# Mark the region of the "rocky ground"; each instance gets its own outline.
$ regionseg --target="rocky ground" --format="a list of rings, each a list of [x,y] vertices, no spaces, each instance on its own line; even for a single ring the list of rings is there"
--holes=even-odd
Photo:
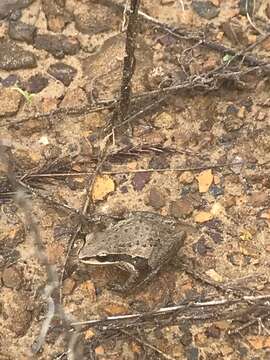
[[[0,5],[0,130],[1,137],[0,194],[1,213],[0,222],[0,360],[28,359],[79,359],[167,359],[207,360],[270,359],[269,299],[270,295],[269,269],[270,255],[270,183],[269,179],[270,147],[269,101],[270,41],[269,32],[270,6],[269,1],[215,0],[141,0],[136,55],[136,68],[133,78],[129,128],[116,135],[112,143],[106,135],[121,84],[125,39],[123,12],[124,0],[1,0]],[[110,285],[123,282],[125,274],[113,267],[81,266],[76,257],[86,234],[94,231],[98,216],[122,218],[135,209],[171,216],[193,227],[184,246],[171,262],[147,286],[132,293],[122,294],[112,290]],[[76,322],[134,313],[140,314],[181,304],[181,311],[160,316],[154,313],[143,323],[117,320],[90,327],[71,325]],[[194,307],[194,303],[205,303],[200,307]]]

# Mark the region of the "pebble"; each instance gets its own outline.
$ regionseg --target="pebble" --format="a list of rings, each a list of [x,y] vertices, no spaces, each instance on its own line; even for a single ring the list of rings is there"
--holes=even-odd
[[[49,82],[47,78],[42,75],[43,74],[38,73],[38,74],[31,76],[27,81],[25,85],[25,89],[30,93],[34,93],[35,94],[40,92],[45,88],[46,88]]]
[[[2,280],[5,287],[13,289],[18,289],[21,287],[22,281],[22,273],[14,266],[12,266],[5,269],[4,270],[2,276]]]
[[[33,44],[34,40],[34,36],[36,32],[36,27],[32,25],[24,23],[20,21],[10,21],[9,24],[9,30],[8,30],[10,38],[14,40],[26,42],[30,44]]]
[[[135,191],[141,191],[150,180],[151,176],[151,173],[149,172],[139,172],[135,174],[132,180],[132,185]]]
[[[36,67],[37,63],[35,55],[31,52],[23,49],[19,46],[13,42],[7,41],[5,40],[0,42],[0,69],[8,71],[13,70],[32,68]]]
[[[193,173],[189,171],[186,171],[182,173],[179,177],[180,182],[184,184],[191,184],[193,182],[194,178],[194,177]]]
[[[17,91],[13,89],[9,88],[4,88],[0,89],[0,116],[9,116],[14,115],[18,112],[21,99],[22,99],[22,95]]]
[[[2,83],[3,87],[8,87],[13,86],[17,84],[17,86],[20,86],[20,77],[16,74],[11,74],[9,75],[5,78],[1,80],[1,85]]]
[[[49,30],[56,32],[61,33],[65,26],[68,22],[71,22],[72,18],[72,14],[69,13],[65,8],[65,1],[46,0],[42,0],[42,8],[47,20],[47,25]]]
[[[73,67],[62,62],[57,62],[57,63],[50,65],[49,70],[48,68],[48,73],[54,77],[58,80],[62,82],[65,86],[69,86],[70,84],[73,80],[77,72],[77,70]]]
[[[192,2],[192,6],[194,10],[199,16],[204,18],[208,20],[215,18],[219,13],[219,8],[214,5],[213,4],[211,1],[201,1],[193,0]]]
[[[150,189],[148,202],[150,206],[151,206],[156,210],[157,210],[165,206],[166,202],[164,195],[158,188],[154,187],[153,187]]]
[[[171,216],[175,217],[176,218],[185,218],[190,215],[193,211],[193,206],[189,199],[185,198],[182,198],[175,201],[171,202],[169,210]]]
[[[209,212],[203,211],[201,211],[196,214],[195,214],[194,218],[195,222],[199,223],[203,223],[209,221],[213,219],[213,215]]]
[[[16,12],[18,10],[25,8],[31,4],[34,0],[15,0],[17,1],[11,0],[1,0],[0,3],[0,20],[1,20],[7,17],[12,13]]]
[[[63,35],[40,34],[35,37],[35,39],[34,46],[38,49],[42,49],[50,53],[54,56],[58,58],[62,58],[66,55],[75,55],[80,49],[80,44],[78,40],[76,38]]]
[[[199,239],[195,244],[194,242],[193,249],[194,252],[200,254],[198,255],[204,256],[206,255],[209,248],[208,247],[206,244],[206,242],[205,238],[203,238]]]
[[[91,2],[91,5],[87,6],[82,6],[82,4],[76,9],[74,13],[75,25],[76,29],[82,33],[91,35],[112,30],[112,28],[116,27],[119,22],[119,18],[116,16],[112,16],[112,12],[109,7],[98,4],[98,2]]]

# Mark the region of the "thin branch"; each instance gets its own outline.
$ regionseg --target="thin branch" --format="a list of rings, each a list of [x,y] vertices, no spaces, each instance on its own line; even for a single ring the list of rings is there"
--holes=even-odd
[[[266,295],[254,296],[244,296],[240,298],[232,299],[228,298],[224,298],[207,301],[190,302],[190,303],[172,306],[162,308],[155,310],[151,312],[143,313],[127,314],[123,315],[111,316],[101,319],[95,319],[71,323],[72,326],[90,326],[88,327],[104,326],[107,324],[114,323],[119,321],[142,320],[148,320],[151,318],[155,318],[166,315],[170,315],[176,312],[184,312],[185,310],[192,309],[206,308],[226,305],[230,305],[248,303],[259,303],[263,302],[263,305],[269,307],[270,294],[264,294]],[[133,325],[136,326],[136,324]]]
[[[131,90],[131,81],[135,70],[136,62],[135,53],[136,45],[137,29],[138,15],[138,11],[140,3],[140,0],[131,0],[131,4],[128,16],[127,34],[126,39],[125,52],[123,68],[122,81],[121,85],[119,103],[112,117],[112,124],[117,125],[122,124],[126,117],[129,111],[130,104]]]

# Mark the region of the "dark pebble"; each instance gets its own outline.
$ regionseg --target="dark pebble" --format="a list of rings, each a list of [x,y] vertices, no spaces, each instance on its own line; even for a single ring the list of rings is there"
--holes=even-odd
[[[31,76],[27,81],[25,85],[25,89],[30,93],[38,93],[47,87],[49,81],[48,80],[48,79],[40,74],[36,74],[36,75]]]
[[[199,16],[209,20],[219,15],[219,8],[214,5],[211,1],[192,1],[192,6],[194,10]]]
[[[1,0],[0,3],[0,20],[1,20],[11,15],[16,14],[16,19],[18,18],[18,14],[20,14],[20,9],[21,9],[25,8],[31,4],[34,0]]]
[[[150,180],[151,176],[150,172],[139,172],[135,174],[132,180],[132,184],[135,191],[141,191]]]
[[[72,37],[68,37],[64,35],[39,34],[35,38],[34,46],[38,49],[42,49],[50,53],[56,57],[58,58],[62,58],[66,55],[74,55],[78,52],[80,48],[80,44],[78,40]]]
[[[6,70],[6,71],[22,69],[37,67],[37,63],[35,55],[32,52],[24,50],[13,42],[5,41],[5,40],[0,42],[0,69]]]
[[[211,229],[207,229],[207,233],[211,238],[214,242],[214,243],[219,244],[223,242],[223,237],[221,233],[217,231]]]
[[[77,71],[74,67],[71,66],[61,62],[56,63],[51,65],[50,66],[48,70],[48,73],[58,80],[62,82],[65,86],[69,86],[70,84],[73,80],[75,75],[76,75]]]
[[[165,198],[162,192],[157,189],[156,187],[152,187],[150,190],[149,197],[149,205],[153,207],[153,208],[157,210],[165,206],[166,200],[165,202]]]
[[[3,283],[7,288],[18,289],[20,288],[22,280],[22,273],[14,266],[7,268],[3,271],[2,278]]]
[[[27,24],[20,21],[10,21],[9,24],[9,34],[10,38],[14,40],[26,42],[30,44],[34,43],[34,36],[36,31],[36,27],[32,25]]]
[[[210,248],[206,245],[206,241],[205,238],[203,238],[199,239],[194,245],[193,243],[193,250],[194,252],[200,254],[198,255],[204,256],[206,255],[209,249]]]
[[[8,87],[13,86],[17,84],[19,87],[20,85],[20,79],[18,75],[16,74],[11,74],[6,77],[6,78],[1,80],[1,83],[3,87]]]

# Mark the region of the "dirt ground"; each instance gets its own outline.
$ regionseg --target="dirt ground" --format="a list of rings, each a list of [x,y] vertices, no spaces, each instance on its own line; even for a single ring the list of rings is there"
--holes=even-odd
[[[136,62],[127,126],[110,127],[120,93],[128,16],[124,0],[1,0],[0,8],[0,271],[0,360],[57,359],[134,359],[205,360],[270,359],[269,278],[270,252],[270,133],[269,110],[270,37],[269,32],[270,2],[266,0],[173,0],[141,0],[135,54]],[[113,266],[89,266],[79,263],[78,256],[86,235],[128,216],[133,211],[146,211],[171,217],[190,226],[184,245],[150,282],[132,292],[121,293],[111,289],[114,284],[123,284],[127,274]],[[124,316],[129,314],[139,314],[134,320]],[[98,320],[93,324],[81,323],[89,320]]]

